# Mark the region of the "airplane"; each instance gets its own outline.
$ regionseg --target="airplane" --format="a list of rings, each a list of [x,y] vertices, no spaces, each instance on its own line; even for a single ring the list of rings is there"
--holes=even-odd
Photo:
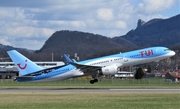
[[[21,75],[21,76],[16,77],[15,76],[14,81],[23,82],[39,82],[52,81],[63,80],[89,75],[91,75],[93,79],[89,81],[92,85],[93,84],[98,81],[98,77],[102,76],[103,75],[113,75],[117,73],[118,73],[119,68],[123,68],[122,67],[134,65],[146,63],[159,60],[165,59],[171,57],[175,55],[175,52],[165,47],[152,47],[150,48],[146,48],[138,50],[111,55],[87,60],[77,62],[76,60],[72,59],[71,59],[65,54],[64,53],[64,58],[65,58],[68,64],[66,65],[53,67],[51,68],[43,68],[39,66],[26,57],[21,54],[15,50],[12,50],[7,52],[10,57]]]

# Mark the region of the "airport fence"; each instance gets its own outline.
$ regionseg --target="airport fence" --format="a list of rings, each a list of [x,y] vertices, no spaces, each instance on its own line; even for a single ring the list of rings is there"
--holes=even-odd
[[[16,82],[11,79],[0,79],[0,87],[19,86],[29,87],[30,86],[36,87],[40,86],[47,87],[100,87],[98,86],[103,87],[155,87],[153,86],[159,87],[157,86],[165,87],[169,87],[173,86],[178,87],[180,88],[180,84],[176,84],[176,83],[172,81],[168,81],[163,78],[145,78],[140,80],[132,79],[104,79],[106,78],[99,79],[98,83],[90,84],[90,79],[75,78],[77,79],[72,79],[61,81],[43,82]]]

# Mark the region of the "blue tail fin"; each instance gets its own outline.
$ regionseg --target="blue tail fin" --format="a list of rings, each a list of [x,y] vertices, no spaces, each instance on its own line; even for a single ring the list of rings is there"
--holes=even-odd
[[[15,50],[12,50],[7,52],[10,57],[14,63],[16,67],[22,76],[27,75],[27,74],[35,72],[43,69],[43,68],[39,66],[30,60],[26,57],[21,54]]]

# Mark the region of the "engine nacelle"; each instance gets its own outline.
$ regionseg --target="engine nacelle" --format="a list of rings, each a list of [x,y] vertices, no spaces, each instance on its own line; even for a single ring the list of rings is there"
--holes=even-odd
[[[113,75],[117,73],[118,71],[118,67],[115,65],[110,65],[112,66],[107,66],[102,68],[101,70],[104,75]]]

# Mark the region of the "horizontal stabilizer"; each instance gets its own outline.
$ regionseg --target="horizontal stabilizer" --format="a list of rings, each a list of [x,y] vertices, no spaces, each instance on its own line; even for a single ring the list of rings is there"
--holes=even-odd
[[[16,77],[15,76],[14,81],[20,81],[18,80],[23,81],[28,81],[33,79],[35,77],[33,76],[18,76],[20,77]]]

